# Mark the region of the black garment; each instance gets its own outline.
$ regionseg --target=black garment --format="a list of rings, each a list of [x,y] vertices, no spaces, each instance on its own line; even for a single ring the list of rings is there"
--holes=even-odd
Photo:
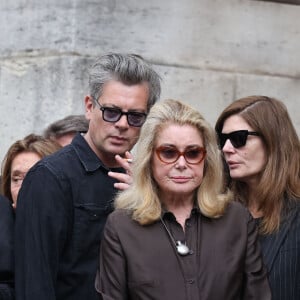
[[[300,199],[290,207],[284,216],[278,231],[272,234],[264,235],[260,235],[259,239],[261,244],[264,260],[268,270],[268,274],[273,300],[300,300],[300,203]]]
[[[10,201],[2,196],[0,196],[0,300],[8,300],[13,299],[13,268],[13,238],[14,218],[14,214],[12,206]]]
[[[114,180],[107,175],[108,170],[88,145],[84,138],[79,133],[73,140],[71,144],[36,164],[27,174],[19,194],[16,215],[16,300],[70,300],[89,300],[98,299],[94,285],[97,267],[101,235],[107,217],[113,208],[112,203],[116,190],[113,186]],[[121,173],[122,169],[118,168],[113,170]]]

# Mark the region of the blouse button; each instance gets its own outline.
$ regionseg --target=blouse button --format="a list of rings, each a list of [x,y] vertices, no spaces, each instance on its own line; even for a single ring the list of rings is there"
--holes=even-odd
[[[188,278],[187,283],[191,284],[195,283],[195,280],[193,279],[189,279]]]

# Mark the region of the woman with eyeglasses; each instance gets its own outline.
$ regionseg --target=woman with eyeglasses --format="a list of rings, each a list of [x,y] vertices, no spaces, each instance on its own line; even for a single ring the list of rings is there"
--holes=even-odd
[[[115,202],[117,209],[108,217],[101,244],[99,269],[96,280],[96,286],[100,299],[129,300],[161,299],[168,300],[180,299],[199,300],[215,300],[224,299],[228,300],[247,299],[265,300],[270,299],[270,292],[257,240],[256,224],[248,212],[241,204],[232,201],[232,194],[224,188],[221,157],[213,128],[206,122],[198,111],[176,100],[159,101],[150,111],[142,128],[140,138],[136,147],[136,156],[133,162],[132,175],[133,183],[129,188],[118,195]]]
[[[40,135],[30,134],[22,139],[16,141],[11,145],[6,154],[2,163],[2,168],[1,189],[4,196],[11,201],[13,208],[16,209],[17,201],[18,194],[25,176],[31,167],[40,160],[44,157],[53,153],[59,150],[62,147],[57,143]]]
[[[285,105],[281,101],[263,96],[250,96],[234,101],[220,115],[215,126],[219,139],[219,144],[227,164],[230,177],[230,184],[236,199],[247,207],[257,222],[259,229],[259,238],[265,263],[267,267],[273,300],[300,300],[300,142]]]

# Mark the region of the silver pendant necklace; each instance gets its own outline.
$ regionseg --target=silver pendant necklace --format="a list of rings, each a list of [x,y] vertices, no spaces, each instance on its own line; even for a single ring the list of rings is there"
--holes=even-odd
[[[175,240],[170,232],[162,218],[161,216],[160,218],[161,222],[163,225],[171,240],[175,246],[178,254],[182,256],[185,256],[189,254],[190,252],[190,251],[187,245],[182,243],[181,241],[175,241]]]

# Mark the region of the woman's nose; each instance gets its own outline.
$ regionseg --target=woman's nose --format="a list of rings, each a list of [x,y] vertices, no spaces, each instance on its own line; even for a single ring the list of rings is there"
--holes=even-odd
[[[235,150],[235,149],[230,140],[231,139],[227,139],[225,142],[225,143],[222,149],[223,152],[231,152]]]

